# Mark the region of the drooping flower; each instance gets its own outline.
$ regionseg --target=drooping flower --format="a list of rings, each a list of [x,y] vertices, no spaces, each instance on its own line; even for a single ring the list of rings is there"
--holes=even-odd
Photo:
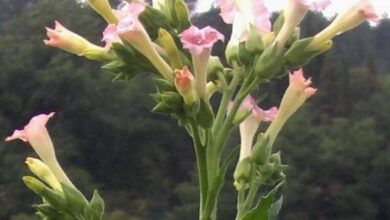
[[[185,66],[181,69],[176,69],[175,72],[175,78],[174,83],[177,90],[180,93],[184,100],[185,104],[190,105],[197,101],[197,94],[196,94],[194,78],[192,74],[189,70],[187,66]]]
[[[275,119],[271,124],[267,130],[264,136],[268,136],[271,144],[273,143],[280,130],[285,123],[291,115],[297,111],[303,104],[306,100],[317,92],[317,89],[310,87],[311,83],[311,79],[305,79],[303,73],[303,69],[298,70],[289,74],[289,85],[285,92],[281,102],[280,107]]]
[[[343,13],[337,16],[335,20],[327,27],[319,33],[314,37],[312,42],[311,42],[310,46],[315,47],[319,47],[337,35],[341,34],[354,28],[367,20],[371,23],[376,24],[383,15],[380,16],[377,12],[376,8],[373,5],[369,0],[361,0]]]
[[[42,160],[50,169],[53,173],[57,179],[57,180],[70,186],[74,186],[73,185],[60,166],[57,160],[54,147],[52,141],[46,128],[46,124],[50,118],[54,116],[54,112],[48,114],[41,114],[33,117],[27,125],[21,130],[15,130],[12,135],[6,138],[5,141],[9,141],[19,139],[25,142],[29,142],[32,147],[37,154]]]
[[[104,59],[107,55],[107,50],[104,48],[93,44],[84,38],[77,34],[71,31],[66,28],[59,22],[55,20],[55,28],[53,29],[46,27],[48,39],[44,40],[45,45],[59,48],[66,51],[80,56],[84,56],[90,59]]]
[[[288,0],[285,8],[283,12],[284,18],[284,22],[282,27],[275,41],[277,42],[280,47],[283,47],[286,42],[290,36],[293,32],[295,28],[301,21],[309,10],[320,11],[325,9],[331,4],[331,0]]]
[[[247,40],[249,33],[254,26],[258,33],[259,34],[263,35],[271,31],[270,13],[264,5],[263,0],[248,0],[244,1],[240,0],[219,0],[218,4],[220,8],[220,15],[226,24],[233,24],[233,27],[231,40],[237,40],[240,42]]]
[[[110,47],[112,43],[119,42],[119,38],[123,41],[127,42],[131,45],[148,59],[156,68],[165,79],[172,81],[173,77],[173,71],[170,66],[166,63],[158,53],[154,47],[152,41],[149,36],[142,24],[139,20],[139,16],[145,9],[145,4],[141,2],[137,1],[133,1],[130,3],[126,2],[122,2],[118,8],[118,10],[113,10],[118,19],[118,23],[115,25],[108,25],[103,34],[103,39],[106,43],[106,47]]]
[[[219,32],[210,26],[200,29],[195,26],[191,26],[180,34],[181,40],[183,47],[189,50],[191,54],[194,67],[195,80],[197,92],[200,98],[206,99],[207,70],[207,66],[209,58],[211,53],[211,49],[216,42],[220,40],[223,41],[225,37]]]
[[[87,0],[88,4],[109,23],[114,24],[117,22],[117,19],[112,11],[112,9],[108,1],[109,0]]]
[[[237,115],[245,115],[249,113],[245,119],[239,124],[240,136],[241,144],[239,161],[243,159],[250,156],[253,144],[253,140],[256,133],[262,121],[268,122],[273,121],[278,111],[277,107],[273,107],[268,110],[263,110],[257,105],[256,100],[252,96],[248,95],[241,104],[237,113]],[[229,103],[228,109],[230,109],[233,103]]]

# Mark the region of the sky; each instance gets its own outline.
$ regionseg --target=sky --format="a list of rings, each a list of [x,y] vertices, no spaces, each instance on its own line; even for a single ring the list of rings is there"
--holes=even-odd
[[[325,16],[329,17],[329,18],[334,16],[337,13],[341,12],[345,10],[354,3],[360,0],[332,0],[332,5],[330,6],[323,12]],[[370,1],[374,6],[378,13],[381,14],[385,13],[385,12],[390,15],[390,1],[388,0],[370,0]],[[282,9],[284,4],[285,0],[264,0],[266,7],[271,11],[277,11]],[[197,11],[200,12],[204,12],[209,10],[213,4],[214,0],[198,0]],[[245,0],[240,0],[243,1]]]

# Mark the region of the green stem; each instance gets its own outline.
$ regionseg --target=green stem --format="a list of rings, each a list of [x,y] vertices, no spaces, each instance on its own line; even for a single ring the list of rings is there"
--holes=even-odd
[[[199,178],[200,192],[200,217],[203,212],[203,208],[204,209],[207,196],[208,186],[207,164],[205,147],[203,146],[202,146],[199,134],[199,130],[197,126],[193,123],[191,123],[193,134],[194,145],[197,163],[198,174]]]

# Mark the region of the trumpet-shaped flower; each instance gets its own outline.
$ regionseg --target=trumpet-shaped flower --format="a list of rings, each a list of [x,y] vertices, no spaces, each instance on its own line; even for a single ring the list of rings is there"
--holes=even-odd
[[[62,24],[55,20],[55,28],[53,29],[46,27],[48,39],[44,40],[45,45],[50,46],[57,47],[68,52],[81,56],[85,56],[90,59],[103,59],[107,54],[107,50],[104,48],[93,44],[84,38],[77,34],[65,28]]]
[[[289,85],[282,99],[279,110],[278,114],[276,115],[276,119],[271,123],[270,127],[266,130],[265,136],[268,136],[271,144],[273,143],[280,130],[289,117],[299,109],[306,100],[317,92],[317,89],[310,87],[311,83],[311,79],[305,79],[303,73],[303,69],[298,70],[289,74]]]
[[[50,118],[54,116],[54,112],[48,114],[41,114],[33,117],[27,125],[21,130],[15,130],[12,135],[6,138],[5,141],[9,141],[19,139],[25,142],[29,142],[32,147],[37,154],[51,170],[57,179],[57,180],[70,186],[74,186],[73,185],[64,172],[60,166],[57,160],[55,153],[54,147],[52,141],[46,128],[46,124]]]
[[[165,79],[172,81],[173,77],[173,71],[170,67],[162,58],[158,53],[154,47],[152,42],[148,34],[142,24],[138,18],[141,13],[145,10],[145,4],[141,2],[137,1],[133,1],[130,3],[126,2],[122,2],[118,8],[118,10],[114,10],[115,15],[118,19],[118,23],[114,25],[112,24],[108,25],[103,34],[103,39],[106,43],[106,47],[110,47],[112,43],[116,42],[120,42],[120,39],[127,42],[131,45],[148,59],[156,68]]]
[[[232,36],[231,39],[233,40],[237,40],[240,42],[246,41],[251,30],[251,27],[255,27],[258,33],[262,35],[267,33],[271,31],[270,13],[264,5],[262,0],[248,0],[244,1],[240,0],[219,0],[218,2],[220,9],[220,15],[226,24],[233,24]]]
[[[181,40],[182,44],[183,42],[183,47],[189,50],[192,55],[199,55],[206,50],[210,50],[216,42],[220,40],[222,41],[224,40],[224,36],[219,32],[215,29],[209,26],[207,26],[201,29],[195,26],[191,26],[180,34]]]
[[[294,30],[297,25],[299,24],[306,14],[308,10],[312,10],[317,11],[323,10],[331,4],[331,0],[288,0],[287,4],[283,12],[284,18],[284,22],[282,27],[275,41],[277,42],[280,47],[283,47],[286,42]]]
[[[184,66],[183,69],[176,69],[175,72],[175,78],[174,83],[177,90],[182,96],[184,100],[185,104],[190,105],[197,101],[197,95],[195,89],[194,77],[193,77],[192,73],[188,70],[187,66]]]
[[[209,58],[211,53],[211,49],[216,42],[220,40],[223,41],[225,37],[219,32],[210,26],[200,29],[194,26],[191,26],[180,34],[181,40],[183,47],[189,50],[191,54],[194,67],[195,79],[197,93],[200,98],[206,99],[207,70],[207,66]]]
[[[249,114],[239,125],[241,145],[240,151],[240,155],[239,159],[240,161],[245,158],[250,156],[252,148],[253,142],[254,137],[262,121],[267,121],[265,122],[273,121],[278,111],[277,107],[273,107],[268,110],[264,110],[260,108],[257,104],[255,100],[252,96],[248,95],[243,101],[240,106],[237,115],[243,115]],[[232,104],[230,103],[228,108],[231,108]]]
[[[117,26],[113,24],[109,24],[105,29],[103,32],[103,36],[102,41],[104,41],[106,45],[105,46],[106,49],[110,49],[113,43],[120,43],[122,42],[120,38],[117,33],[116,27]]]
[[[315,36],[313,40],[309,46],[316,47],[320,47],[325,43],[330,40],[335,36],[350,30],[354,28],[359,25],[365,21],[368,21],[374,24],[378,22],[380,18],[377,12],[372,3],[368,0],[360,0],[359,2],[351,7],[343,13],[337,16],[335,20],[327,27]]]

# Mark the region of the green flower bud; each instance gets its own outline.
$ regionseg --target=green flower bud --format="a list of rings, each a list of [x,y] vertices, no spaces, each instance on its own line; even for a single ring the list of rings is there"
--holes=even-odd
[[[219,79],[218,74],[219,73],[223,73],[224,71],[224,67],[220,60],[218,56],[210,56],[208,63],[207,69],[208,77],[209,80],[214,82],[218,80]]]
[[[285,58],[287,67],[291,69],[295,69],[296,68],[304,65],[310,61],[313,57],[325,52],[325,51],[329,50],[332,46],[332,41],[330,40],[327,41],[321,45],[316,45],[316,47],[314,47],[310,46],[311,43],[313,39],[311,36],[310,38],[306,38],[301,40],[295,41],[287,51],[285,54]]]
[[[269,145],[269,140],[263,133],[259,134],[259,135],[255,144],[253,147],[252,153],[251,157],[254,162],[260,165],[265,164],[268,159],[270,156],[271,151],[271,147]]]
[[[196,117],[196,121],[199,125],[200,126],[205,129],[209,128],[213,125],[214,119],[214,113],[212,108],[210,104],[206,101],[202,99],[200,101],[199,111]]]
[[[161,44],[161,45],[167,54],[167,56],[173,68],[177,69],[181,69],[183,64],[182,63],[180,56],[179,50],[178,49],[173,38],[169,32],[162,28],[160,28],[158,32],[158,39]]]
[[[176,0],[174,4],[174,5],[176,16],[178,20],[178,24],[177,28],[179,32],[188,28],[191,24],[190,19],[190,15],[189,10],[186,4],[183,0]]]
[[[51,187],[56,190],[61,191],[62,191],[62,188],[59,182],[54,175],[47,165],[40,160],[38,159],[28,157],[25,162],[28,166],[29,168],[37,177],[45,182]]]
[[[257,61],[255,65],[255,73],[257,78],[264,80],[266,80],[276,76],[276,75],[281,73],[284,69],[284,62],[283,55],[278,49],[276,43],[265,50]]]
[[[250,157],[249,157],[242,159],[237,165],[233,175],[234,179],[234,187],[235,185],[237,191],[240,191],[246,188],[247,185],[250,181],[252,177],[252,169],[253,169],[252,165],[252,161]]]

